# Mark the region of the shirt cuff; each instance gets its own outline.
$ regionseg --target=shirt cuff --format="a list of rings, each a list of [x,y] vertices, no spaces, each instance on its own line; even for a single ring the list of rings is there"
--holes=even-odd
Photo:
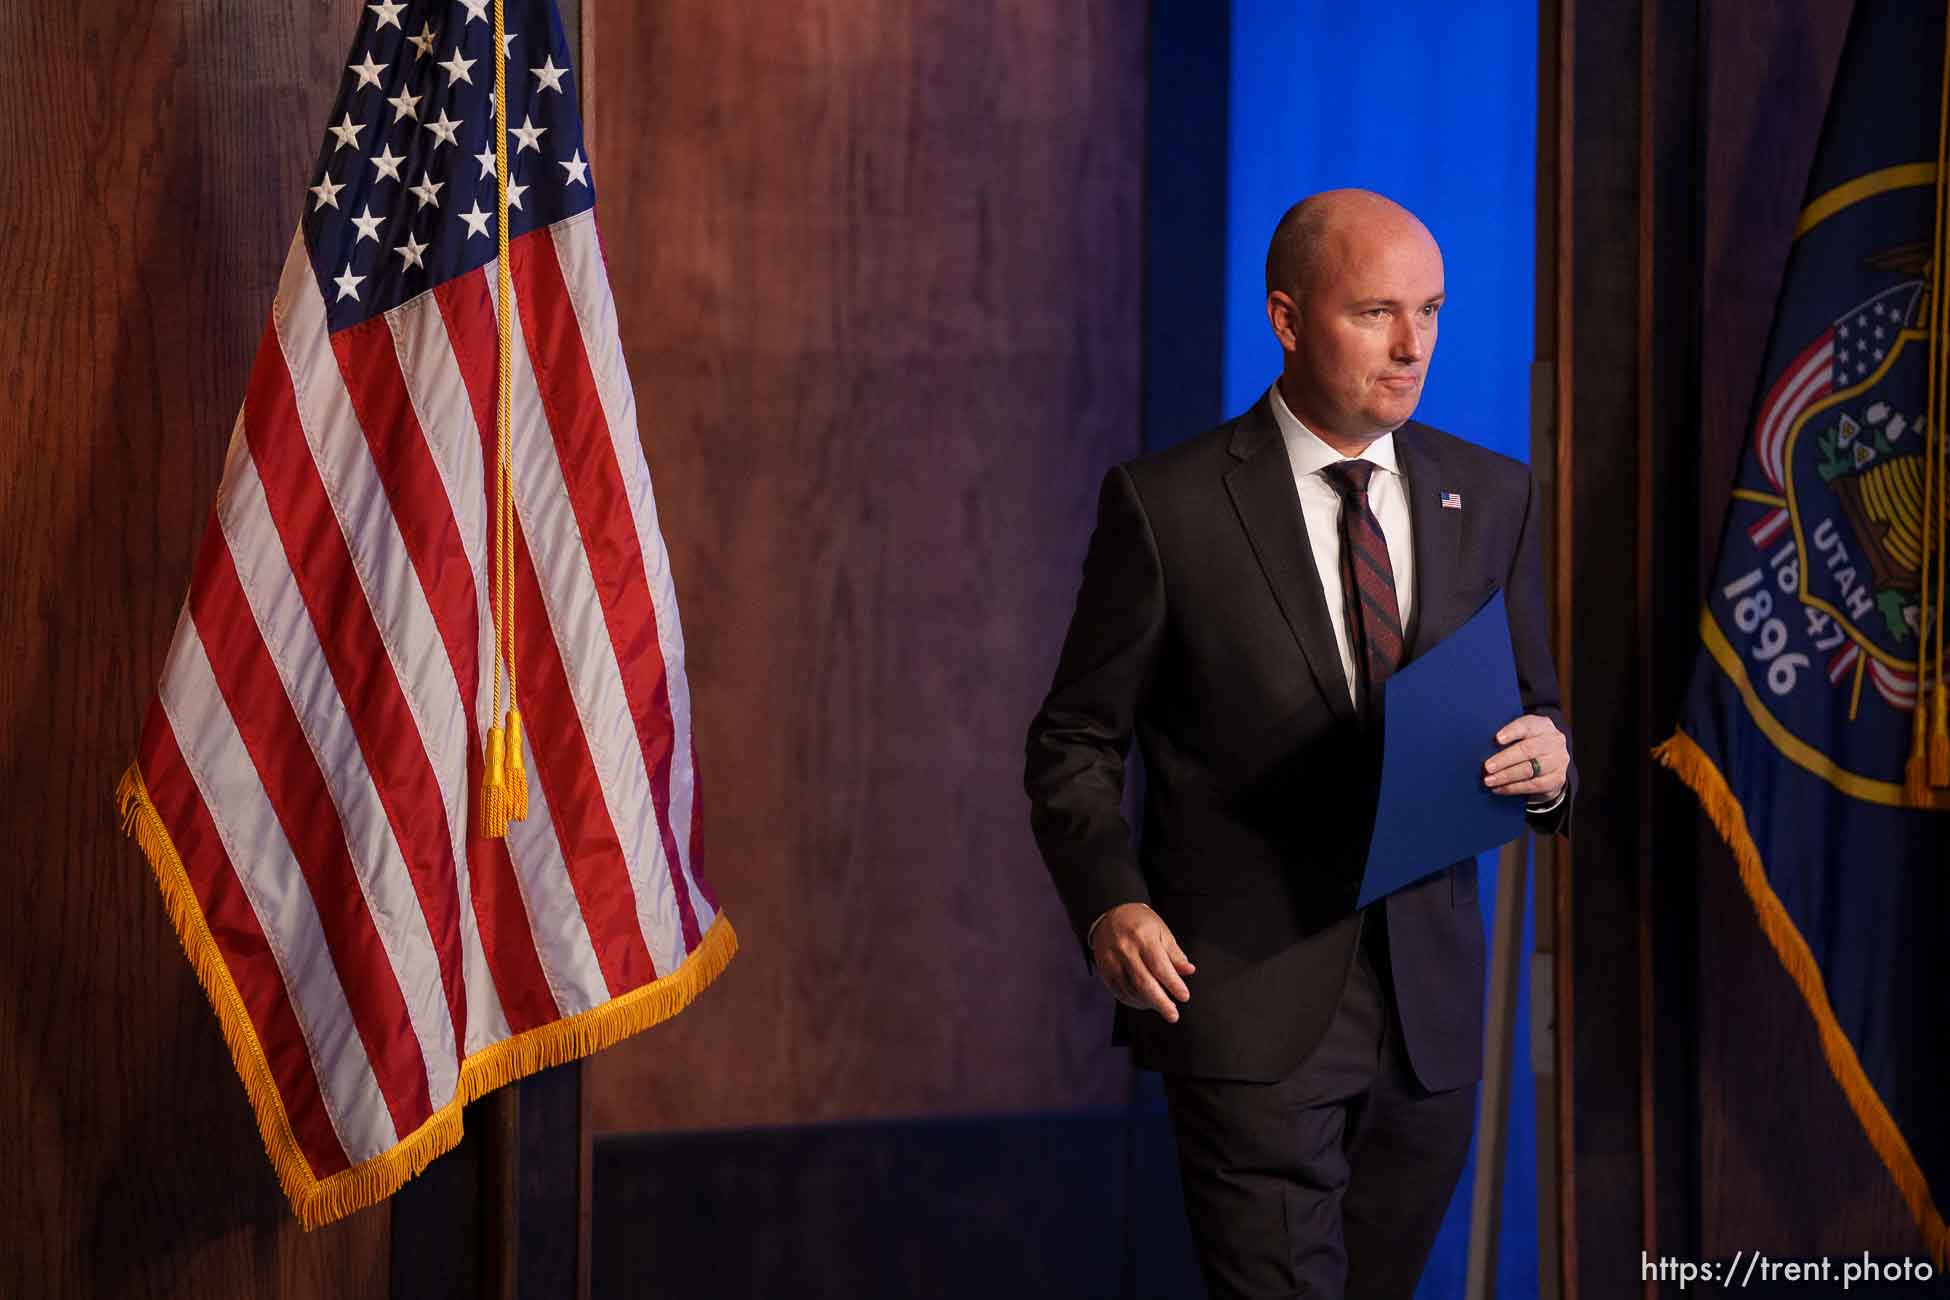
[[[1568,793],[1568,780],[1560,789],[1557,794],[1546,803],[1540,804],[1526,801],[1526,809],[1529,813],[1536,814],[1547,813],[1554,810],[1562,804]]]

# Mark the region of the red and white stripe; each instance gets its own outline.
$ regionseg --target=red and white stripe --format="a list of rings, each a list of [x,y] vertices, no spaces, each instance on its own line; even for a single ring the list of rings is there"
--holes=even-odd
[[[517,663],[530,778],[530,815],[502,841],[479,838],[472,818],[492,697],[491,537],[496,353],[492,263],[335,336],[301,239],[294,240],[229,453],[222,485],[137,761],[257,1037],[298,1148],[318,1180],[384,1155],[456,1099],[465,1060],[512,1037],[598,1007],[678,969],[717,916],[699,871],[699,800],[682,632],[592,212],[516,239],[510,258],[517,312],[514,438]]]
[[[1757,454],[1764,472],[1776,491],[1783,491],[1786,478],[1785,455],[1788,434],[1800,414],[1831,391],[1834,354],[1833,328],[1825,331],[1786,366],[1764,399],[1755,438]]]
[[[1840,649],[1831,654],[1827,664],[1826,675],[1831,685],[1839,685],[1854,668],[1861,655],[1861,650],[1857,642],[1849,641]]]
[[[1789,512],[1784,508],[1774,508],[1749,525],[1747,531],[1754,547],[1766,551],[1784,534],[1789,522]]]
[[[1868,676],[1882,698],[1893,708],[1899,711],[1906,712],[1914,709],[1917,699],[1916,678],[1913,672],[1891,669],[1880,661],[1872,660],[1869,666]]]

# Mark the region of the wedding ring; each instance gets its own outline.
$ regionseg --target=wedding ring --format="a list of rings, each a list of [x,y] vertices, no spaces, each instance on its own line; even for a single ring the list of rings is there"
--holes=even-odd
[[[1530,764],[1531,774],[1531,779],[1538,779],[1541,775],[1541,767],[1537,759],[1533,757],[1528,760]]]

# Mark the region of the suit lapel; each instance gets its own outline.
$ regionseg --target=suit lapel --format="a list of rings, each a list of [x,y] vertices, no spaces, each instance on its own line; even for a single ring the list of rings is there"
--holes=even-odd
[[[1349,687],[1315,567],[1289,460],[1268,400],[1264,397],[1239,421],[1230,450],[1241,461],[1224,476],[1233,504],[1283,615],[1300,646],[1327,704],[1344,722],[1356,721]]]
[[[1410,423],[1395,432],[1395,444],[1408,498],[1413,551],[1415,559],[1413,615],[1404,654],[1404,662],[1416,657],[1446,631],[1438,603],[1455,590],[1463,531],[1463,510],[1440,508],[1439,495],[1457,485],[1441,481],[1442,465],[1420,433],[1420,426]],[[1435,636],[1426,635],[1435,628]]]

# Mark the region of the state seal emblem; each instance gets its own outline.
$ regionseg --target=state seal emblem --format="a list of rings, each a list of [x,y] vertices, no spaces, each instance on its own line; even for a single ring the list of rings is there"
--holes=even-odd
[[[1932,190],[1885,174],[1872,177],[1803,230],[1799,259],[1837,253],[1817,281],[1833,288],[1824,318],[1806,313],[1795,352],[1768,378],[1735,494],[1733,522],[1750,544],[1751,565],[1729,574],[1724,553],[1721,580],[1708,599],[1702,630],[1708,650],[1735,682],[1764,735],[1796,763],[1856,798],[1900,806],[1911,723],[1920,690],[1917,667],[1925,620],[1937,617],[1923,591],[1929,387],[1929,246],[1873,234],[1929,221]],[[1941,521],[1950,518],[1940,491],[1929,505]],[[1950,796],[1939,789],[1932,802],[1950,808]]]

